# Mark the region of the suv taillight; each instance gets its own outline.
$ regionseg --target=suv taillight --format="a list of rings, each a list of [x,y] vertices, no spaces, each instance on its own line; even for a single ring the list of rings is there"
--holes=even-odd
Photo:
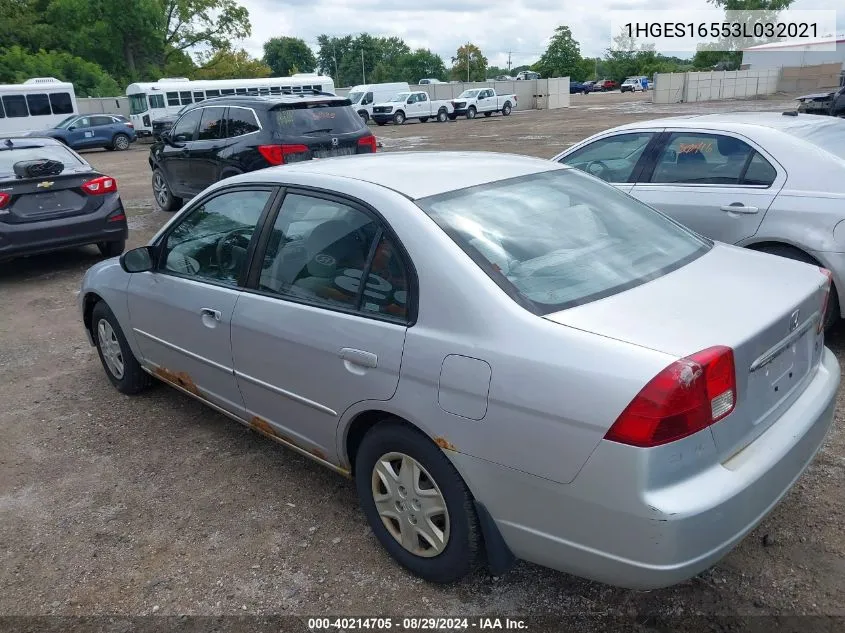
[[[84,191],[90,195],[101,195],[116,192],[117,190],[117,183],[114,178],[106,176],[102,176],[86,182],[81,185],[81,186]]]
[[[359,154],[363,148],[364,151],[363,153],[376,153],[377,149],[377,141],[375,136],[371,134],[371,135],[366,136],[359,139],[358,142]]]
[[[1,192],[0,193],[0,209],[5,208],[11,199],[11,195],[7,193]]]
[[[274,166],[284,164],[287,157],[296,154],[307,153],[309,150],[306,145],[296,144],[281,145],[262,145],[257,148],[259,152],[269,164]]]
[[[733,349],[723,346],[715,346],[676,361],[663,370],[648,383],[630,403],[605,435],[605,439],[632,446],[647,448],[673,442],[698,432],[724,418],[733,411],[736,401],[736,378]]]
[[[821,333],[824,329],[826,320],[825,316],[826,314],[833,282],[832,274],[830,270],[820,267],[820,271],[824,274],[827,279],[825,291],[824,292],[819,321],[817,329],[817,333]],[[1,203],[0,207],[2,207]]]

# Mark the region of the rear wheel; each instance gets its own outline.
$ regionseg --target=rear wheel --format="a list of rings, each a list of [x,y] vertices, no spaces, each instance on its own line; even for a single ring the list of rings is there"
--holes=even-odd
[[[106,303],[101,301],[93,308],[91,325],[93,337],[102,363],[108,378],[119,392],[130,395],[138,393],[149,387],[152,383],[152,379],[141,367],[131,350],[116,318]]]
[[[466,118],[469,119],[474,119],[476,116],[476,109],[474,106],[470,106],[468,110],[467,109]]]
[[[97,244],[99,250],[102,256],[108,258],[116,257],[122,254],[125,249],[125,240],[118,241],[102,242]]]
[[[153,173],[152,182],[153,191],[156,202],[160,209],[165,212],[172,212],[178,210],[182,205],[182,199],[174,196],[166,179],[160,169],[155,169]]]
[[[421,123],[426,123],[429,119],[429,117],[422,117],[419,119]]]
[[[404,112],[400,111],[396,113],[395,112],[393,119],[394,124],[397,125],[403,125],[406,119]]]
[[[399,563],[415,574],[431,582],[452,583],[467,575],[478,563],[481,551],[481,537],[472,497],[466,485],[442,450],[423,434],[398,422],[389,420],[374,426],[363,438],[355,460],[355,479],[361,505],[374,533],[385,548]]]
[[[456,120],[457,116],[456,114],[449,114],[448,117],[448,119],[453,121]]]
[[[486,117],[491,117],[493,113],[491,112],[485,112],[484,115]]]
[[[118,134],[113,137],[112,143],[112,147],[114,150],[123,151],[129,149],[130,145],[130,140],[128,136],[124,134]]]
[[[755,250],[818,266],[821,264],[807,254],[800,250],[791,246],[775,244],[761,247]],[[824,318],[824,326],[827,330],[837,323],[840,317],[840,307],[836,288],[832,285],[826,311]]]
[[[502,115],[504,116],[508,116],[511,114],[512,108],[511,104],[508,102],[506,102],[503,107],[502,111]]]

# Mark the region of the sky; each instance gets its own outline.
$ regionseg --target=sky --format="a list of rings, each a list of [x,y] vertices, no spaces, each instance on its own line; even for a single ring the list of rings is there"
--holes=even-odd
[[[261,58],[263,42],[274,36],[294,36],[303,39],[316,50],[316,37],[322,33],[339,36],[366,32],[375,36],[399,36],[412,48],[427,48],[440,55],[448,67],[458,46],[470,41],[477,45],[488,59],[488,64],[506,68],[510,50],[512,66],[529,64],[539,59],[557,25],[568,25],[580,46],[582,56],[601,56],[610,43],[610,25],[607,15],[609,11],[677,10],[681,21],[685,10],[702,10],[714,8],[704,0],[591,0],[579,3],[569,0],[425,0],[421,2],[389,0],[238,0],[250,13],[253,34],[241,44],[254,56]],[[845,33],[845,12],[842,8],[842,0],[796,0],[789,9],[840,9],[837,15],[837,31]]]

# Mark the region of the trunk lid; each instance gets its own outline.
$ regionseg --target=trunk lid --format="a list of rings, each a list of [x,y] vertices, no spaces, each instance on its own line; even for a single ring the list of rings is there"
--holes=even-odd
[[[824,337],[816,332],[827,278],[815,266],[717,243],[711,251],[687,265],[662,277],[613,296],[545,316],[554,322],[674,355],[681,358],[715,345],[728,345],[734,350],[737,385],[736,408],[726,417],[710,427],[720,458],[724,461],[746,446],[768,428],[805,388],[821,358]]]
[[[0,217],[0,221],[9,224],[18,224],[63,218],[90,213],[99,208],[103,202],[102,196],[91,196],[82,191],[81,184],[99,176],[88,169],[83,170],[66,170],[59,175],[46,178],[23,179],[0,177],[0,190],[11,195],[11,200]]]

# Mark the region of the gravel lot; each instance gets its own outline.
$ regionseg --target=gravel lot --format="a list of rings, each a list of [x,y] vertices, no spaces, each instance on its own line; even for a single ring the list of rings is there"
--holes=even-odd
[[[676,615],[816,614],[845,615],[845,499],[845,436],[841,403],[836,415],[836,425],[822,452],[783,503],[717,567],[677,587],[648,593],[620,590],[523,563],[499,579],[480,574],[448,589],[425,584],[398,568],[376,542],[358,508],[352,483],[258,436],[171,389],[162,386],[136,398],[123,397],[110,386],[93,348],[87,345],[75,304],[81,276],[100,256],[93,248],[16,260],[0,267],[0,289],[5,314],[0,323],[0,448],[0,615],[180,614],[213,615],[277,614],[316,615],[571,615],[590,612],[667,618]],[[374,128],[386,151],[456,149],[504,151],[548,157],[587,135],[617,124],[669,114],[748,109],[777,111],[793,105],[788,98],[654,107],[647,96],[615,93],[572,97],[573,107],[561,110],[517,112],[514,116]],[[85,155],[96,167],[117,178],[131,218],[131,246],[143,244],[170,216],[153,208],[144,144],[122,153],[91,151]],[[831,333],[827,345],[845,359],[845,327]]]

